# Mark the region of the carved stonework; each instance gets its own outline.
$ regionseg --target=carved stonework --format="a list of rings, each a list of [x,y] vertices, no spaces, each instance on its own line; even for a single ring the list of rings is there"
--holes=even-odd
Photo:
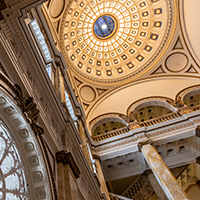
[[[14,109],[14,108],[10,106],[5,109],[6,113],[11,114],[13,114],[15,110]]]
[[[143,142],[139,142],[138,144],[138,148],[141,153],[141,147],[144,145],[150,144],[151,146],[153,144],[152,140],[148,139],[150,140],[147,140]]]
[[[46,194],[45,190],[43,189],[45,188],[37,188],[36,190],[36,194],[38,199],[42,199],[45,198]]]
[[[16,84],[14,86],[14,92],[16,95],[15,100],[17,101],[18,105],[22,110],[22,111],[30,124],[32,129],[35,133],[36,135],[40,135],[44,133],[44,131],[42,127],[38,124],[37,123],[38,118],[39,114],[39,109],[38,111],[37,106],[34,102],[32,97],[23,97],[23,94],[20,86]]]
[[[0,104],[2,104],[6,102],[5,98],[4,97],[0,97]]]
[[[136,121],[135,117],[134,116],[132,111],[128,116],[123,115],[119,115],[119,117],[120,117],[125,121],[128,123],[130,123]]]
[[[184,104],[181,99],[181,97],[179,97],[175,100],[166,100],[167,102],[168,103],[172,105],[173,107],[180,108],[184,106]]]
[[[33,177],[36,183],[37,182],[38,182],[42,180],[43,178],[42,172],[38,171],[36,171],[33,176]]]
[[[29,142],[25,144],[25,149],[29,152],[30,152],[34,150],[34,146],[32,142]]]
[[[29,134],[27,130],[25,129],[21,131],[20,134],[21,137],[24,138],[28,137]]]
[[[70,164],[69,165],[76,178],[79,178],[80,172],[75,162],[71,153],[69,152],[65,152],[64,150],[56,153],[56,157],[57,163],[58,163],[62,162],[63,164],[64,165]]]
[[[30,162],[32,166],[35,166],[39,164],[39,161],[37,156],[34,156],[30,158]]]

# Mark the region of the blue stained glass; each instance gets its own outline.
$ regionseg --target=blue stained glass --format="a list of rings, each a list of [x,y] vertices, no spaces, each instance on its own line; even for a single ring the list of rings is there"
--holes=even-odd
[[[104,38],[105,38],[111,35],[113,32],[115,28],[115,23],[114,19],[110,16],[106,15],[99,17],[96,21],[94,25],[94,31],[97,36],[103,39]]]

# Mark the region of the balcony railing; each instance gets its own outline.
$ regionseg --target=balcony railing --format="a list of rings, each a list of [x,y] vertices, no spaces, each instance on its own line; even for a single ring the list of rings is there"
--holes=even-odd
[[[180,113],[176,112],[174,113],[166,114],[166,115],[158,117],[154,119],[148,120],[144,122],[141,122],[139,123],[140,127],[146,127],[154,125],[160,123],[174,119],[178,118],[182,116]]]
[[[122,128],[112,131],[99,135],[95,136],[92,137],[93,140],[97,142],[105,139],[111,138],[111,137],[120,135],[130,131],[129,127],[126,127]]]
[[[145,188],[145,185],[149,183],[149,182],[148,178],[144,175],[142,175],[136,179],[133,183],[134,184],[132,184],[123,192],[122,196],[123,196],[133,199],[136,194],[141,191],[141,189]]]
[[[200,105],[196,105],[198,106],[195,106],[191,108],[189,108],[193,111],[199,111],[200,109]]]
[[[132,200],[134,199],[127,198],[120,195],[114,194],[113,193],[109,193],[110,197],[110,200]]]
[[[161,123],[167,121],[175,119],[180,117],[183,116],[184,113],[187,113],[196,111],[200,110],[200,105],[198,106],[196,106],[190,109],[184,107],[178,111],[176,112],[170,113],[163,116],[158,117],[150,120],[148,120],[144,122],[136,122],[128,123],[130,124],[126,127],[122,128],[112,131],[95,136],[92,136],[93,141],[97,142],[102,140],[106,139],[123,134],[135,129],[143,127],[147,127]]]

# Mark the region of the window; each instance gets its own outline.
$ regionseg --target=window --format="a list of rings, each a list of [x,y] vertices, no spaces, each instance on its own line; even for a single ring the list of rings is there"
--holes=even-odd
[[[40,48],[42,51],[47,61],[49,61],[51,58],[51,56],[47,45],[45,41],[45,39],[36,20],[34,20],[30,23],[34,32],[40,47]]]
[[[65,94],[66,104],[70,114],[73,120],[75,120],[76,117],[75,116],[73,108],[68,94],[66,90],[65,89]]]
[[[21,200],[19,199],[27,200],[29,199],[27,190],[24,172],[24,168],[21,161],[16,145],[6,128],[3,124],[0,124],[0,178],[0,199],[13,200]]]

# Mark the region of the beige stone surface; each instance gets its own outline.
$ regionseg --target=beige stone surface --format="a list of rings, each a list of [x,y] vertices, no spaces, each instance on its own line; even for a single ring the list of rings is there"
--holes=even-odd
[[[148,177],[149,180],[157,196],[159,200],[167,200],[167,198],[161,187],[155,177],[154,174],[150,174]]]
[[[100,160],[97,158],[95,158],[97,171],[98,174],[97,175],[101,186],[100,187],[101,192],[105,194],[108,200],[109,199],[110,199],[108,191],[104,177],[101,167]]]
[[[79,200],[78,193],[78,189],[75,180],[75,178],[71,169],[69,165],[63,165],[62,163],[58,163],[57,167],[58,183],[58,199],[61,200]]]
[[[153,172],[159,184],[163,190],[169,200],[184,200],[189,199],[182,189],[181,188],[176,180],[164,162],[156,150],[152,145],[148,144],[142,146],[141,150],[149,166]]]

